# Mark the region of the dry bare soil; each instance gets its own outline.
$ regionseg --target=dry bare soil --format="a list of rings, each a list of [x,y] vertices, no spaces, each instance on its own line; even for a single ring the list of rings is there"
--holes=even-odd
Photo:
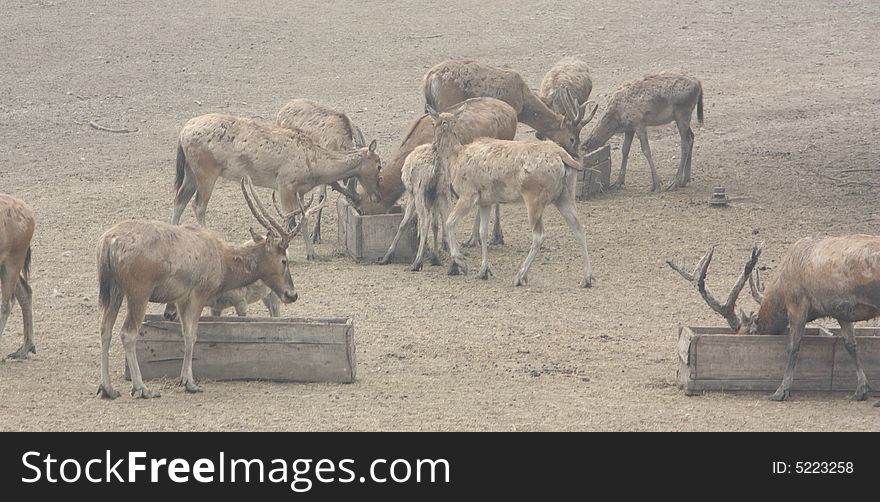
[[[688,285],[664,266],[665,259],[685,255],[695,258],[718,243],[709,286],[726,294],[755,241],[767,241],[763,262],[771,268],[790,244],[806,235],[877,233],[880,142],[880,3],[873,1],[728,1],[582,2],[505,0],[428,2],[27,1],[8,0],[0,17],[0,189],[26,200],[38,214],[33,273],[38,354],[27,362],[0,363],[0,430],[878,430],[880,409],[839,396],[796,394],[789,403],[773,403],[756,394],[685,396],[674,387],[677,325],[720,323]],[[581,56],[593,69],[595,97],[601,104],[618,84],[662,68],[683,67],[703,80],[707,123],[696,131],[693,183],[685,189],[660,195],[650,193],[647,165],[634,146],[626,188],[578,205],[595,267],[595,287],[579,290],[580,258],[570,233],[555,209],[547,211],[545,244],[524,289],[510,285],[530,243],[523,205],[506,207],[502,216],[508,244],[491,248],[494,278],[447,277],[443,266],[411,274],[399,266],[356,265],[337,252],[334,213],[330,210],[319,261],[306,264],[301,241],[291,248],[300,301],[284,308],[287,316],[352,316],[356,324],[358,381],[351,385],[206,382],[204,394],[189,395],[167,383],[161,399],[104,401],[93,396],[100,376],[94,245],[101,232],[124,218],[169,218],[177,132],[190,117],[214,111],[269,118],[290,98],[310,97],[347,111],[388,159],[408,122],[421,110],[420,79],[429,66],[448,58],[470,58],[518,69],[535,89],[546,70],[563,55]],[[234,183],[220,181],[208,211],[208,225],[230,241],[244,240],[253,222]],[[669,181],[677,164],[678,136],[673,125],[650,132],[660,176]],[[716,184],[743,198],[725,210],[711,210],[705,202]],[[0,343],[4,355],[18,347],[22,328],[17,308]],[[123,350],[117,334],[111,352],[113,383],[122,390]],[[89,128],[88,121],[138,132],[117,135]],[[614,138],[613,164],[619,166],[619,138]]]

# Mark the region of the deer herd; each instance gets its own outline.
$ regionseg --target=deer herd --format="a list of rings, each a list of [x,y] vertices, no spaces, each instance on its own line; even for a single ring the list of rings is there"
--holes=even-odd
[[[583,258],[582,288],[594,285],[585,231],[578,218],[574,195],[579,171],[584,171],[581,156],[604,146],[613,135],[623,133],[621,167],[613,188],[624,186],[628,153],[636,136],[651,172],[653,192],[663,189],[648,143],[647,128],[675,122],[682,142],[677,172],[666,191],[684,187],[690,182],[694,140],[691,119],[695,107],[699,124],[703,122],[703,89],[699,80],[680,71],[665,71],[623,84],[611,94],[598,121],[582,142],[581,133],[600,107],[589,100],[593,80],[585,62],[565,57],[548,71],[536,94],[517,71],[468,60],[449,60],[430,68],[421,81],[426,113],[413,119],[389,163],[382,164],[375,140],[367,144],[361,131],[345,114],[307,98],[290,101],[279,112],[274,123],[216,113],[190,119],[179,132],[171,222],[133,220],[120,222],[101,235],[97,247],[97,274],[101,315],[101,375],[98,395],[112,399],[119,396],[109,377],[109,346],[123,299],[128,309],[120,332],[131,377],[131,396],[150,398],[160,395],[144,387],[136,355],[136,338],[149,302],[166,304],[165,317],[179,319],[184,341],[184,359],[179,382],[187,392],[200,392],[192,371],[193,349],[203,308],[216,315],[233,306],[237,315],[246,315],[248,303],[263,301],[272,316],[280,315],[280,304],[298,300],[287,251],[291,240],[301,233],[308,261],[316,257],[313,244],[321,241],[320,222],[328,187],[342,194],[363,215],[387,213],[404,197],[404,217],[381,263],[390,263],[405,227],[416,217],[420,244],[410,270],[421,270],[430,233],[434,233],[429,261],[439,265],[440,236],[450,255],[449,275],[467,274],[468,268],[456,236],[457,223],[476,207],[478,213],[467,245],[481,244],[480,279],[490,278],[488,245],[503,243],[499,205],[524,202],[532,237],[531,246],[513,283],[523,287],[544,239],[543,214],[548,204],[556,207],[571,230]],[[853,323],[880,316],[880,236],[852,235],[798,241],[787,251],[766,288],[756,265],[763,250],[756,246],[724,304],[714,298],[705,282],[714,246],[690,273],[682,262],[668,262],[737,333],[788,334],[788,358],[781,387],[769,399],[787,399],[806,322],[826,317],[838,320],[845,347],[855,362],[858,381],[854,399],[865,400],[870,389],[858,352]],[[0,335],[17,300],[23,314],[24,342],[10,357],[23,359],[35,351],[29,269],[35,218],[23,201],[0,193]],[[238,183],[246,206],[265,231],[240,244],[225,243],[205,228],[207,207],[216,183],[221,178]],[[748,315],[735,305],[747,282],[760,310]],[[532,127],[536,140],[514,140],[519,122]],[[191,199],[197,225],[180,225],[181,216]],[[254,187],[273,189],[271,207],[260,199]],[[318,204],[303,199],[313,189],[319,190]],[[491,240],[488,231],[493,205],[496,211]],[[309,217],[317,218],[311,233]]]

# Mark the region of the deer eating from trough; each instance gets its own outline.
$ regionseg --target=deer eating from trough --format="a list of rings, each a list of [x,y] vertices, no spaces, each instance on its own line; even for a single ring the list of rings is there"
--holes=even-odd
[[[260,279],[285,303],[295,302],[298,297],[290,274],[287,250],[290,240],[305,227],[305,220],[319,208],[310,208],[302,203],[280,223],[266,211],[255,192],[251,178],[242,178],[241,188],[250,211],[267,231],[266,237],[260,236],[243,245],[227,244],[203,227],[187,225],[181,226],[155,221],[127,221],[117,224],[102,235],[97,246],[97,260],[101,322],[101,382],[97,391],[101,397],[113,399],[119,396],[109,381],[109,349],[113,330],[123,299],[127,304],[128,311],[121,333],[132,384],[131,395],[140,398],[158,397],[159,393],[145,389],[136,354],[136,338],[143,321],[148,302],[175,304],[180,321],[184,344],[184,356],[180,379],[187,392],[201,392],[192,373],[193,348],[197,335],[198,321],[203,308],[225,291],[246,286]],[[302,215],[298,224],[294,221],[298,213]]]
[[[34,212],[21,200],[6,194],[0,194],[0,335],[1,337],[10,316],[15,300],[19,303],[22,312],[23,326],[23,342],[19,349],[7,356],[13,359],[26,359],[29,353],[36,353],[34,338],[32,291],[29,281],[29,271],[32,254],[31,242],[35,228]]]
[[[748,261],[724,304],[715,299],[705,284],[706,274],[714,252],[714,245],[701,259],[693,272],[687,272],[683,259],[678,265],[671,261],[666,262],[670,267],[695,286],[712,310],[724,317],[733,331],[739,333],[778,335],[788,332],[787,360],[781,385],[769,399],[781,402],[790,396],[790,390],[799,350],[807,323],[816,319],[830,317],[838,321],[846,349],[855,363],[858,384],[852,399],[864,401],[870,388],[859,356],[853,324],[880,316],[880,236],[860,235],[849,235],[837,237],[799,239],[783,256],[772,281],[765,287],[755,266],[761,254],[761,246],[755,246]],[[759,312],[748,314],[736,307],[737,297],[748,281],[753,299],[760,305]]]

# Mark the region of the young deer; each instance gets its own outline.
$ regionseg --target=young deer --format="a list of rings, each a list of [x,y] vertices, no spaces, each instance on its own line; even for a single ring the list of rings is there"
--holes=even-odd
[[[36,353],[34,340],[32,300],[32,290],[29,284],[29,270],[31,259],[31,242],[35,227],[34,213],[23,201],[9,195],[0,194],[0,335],[2,335],[13,307],[13,300],[17,300],[22,310],[23,326],[23,343],[18,350],[7,356],[13,359],[26,359],[29,353]]]
[[[468,60],[448,60],[433,67],[425,75],[423,81],[423,91],[426,103],[436,110],[445,110],[469,98],[484,96],[496,98],[511,105],[518,114],[518,121],[526,124],[535,129],[537,139],[548,139],[563,147],[572,156],[578,156],[579,133],[589,119],[584,120],[587,104],[581,104],[573,98],[570,92],[561,92],[560,101],[565,113],[558,113],[546,105],[539,97],[535,95],[517,72]]]
[[[854,323],[880,316],[880,236],[850,235],[841,237],[805,238],[797,241],[782,258],[775,277],[765,289],[755,268],[761,253],[761,246],[753,247],[751,256],[724,304],[716,300],[706,287],[705,279],[714,251],[714,245],[700,261],[692,273],[686,272],[683,258],[680,265],[667,261],[670,267],[696,286],[702,297],[713,310],[723,316],[733,330],[738,333],[782,334],[788,331],[788,359],[781,385],[769,399],[781,402],[789,397],[797,357],[806,323],[820,318],[831,317],[839,322],[846,349],[855,362],[858,384],[853,399],[864,400],[870,388],[859,356],[854,331]],[[746,314],[736,307],[736,300],[748,280],[753,298],[761,306],[757,313]]]
[[[703,124],[703,97],[702,86],[699,80],[681,72],[665,71],[626,83],[612,94],[604,114],[581,146],[583,152],[590,152],[601,147],[615,134],[624,132],[624,141],[621,149],[622,159],[618,177],[612,187],[618,188],[624,185],[628,155],[634,135],[639,137],[642,151],[652,173],[652,191],[661,191],[662,183],[654,164],[647,136],[647,127],[663,125],[675,121],[681,137],[681,152],[679,166],[674,179],[667,190],[686,186],[690,180],[694,134],[690,126],[692,113],[696,106],[698,123]]]
[[[464,106],[457,121],[458,135],[463,145],[481,137],[512,140],[515,136],[517,127],[516,111],[505,102],[493,98],[482,97],[469,99],[457,104],[447,111],[453,111]],[[382,175],[379,184],[380,199],[378,203],[371,203],[362,199],[358,207],[363,214],[386,214],[406,191],[402,178],[402,171],[406,159],[419,145],[430,145],[434,138],[434,127],[429,115],[425,113],[413,122],[408,128],[392,160],[382,170]],[[503,236],[500,224],[500,208],[497,205],[492,244],[503,244]],[[478,216],[469,243],[475,244],[478,240],[479,222]]]
[[[481,219],[480,233],[482,248],[482,263],[479,278],[486,279],[490,276],[487,239],[489,210],[493,204],[525,201],[532,233],[531,249],[514,281],[515,286],[526,285],[528,271],[540,248],[544,236],[542,218],[546,205],[553,203],[571,228],[581,249],[584,262],[584,276],[580,287],[590,287],[593,279],[585,235],[577,217],[574,204],[575,170],[583,170],[582,166],[559,146],[549,142],[510,141],[482,138],[463,146],[456,136],[456,115],[460,112],[438,114],[429,110],[434,117],[438,148],[434,153],[437,165],[443,165],[452,177],[452,185],[459,198],[447,220],[446,228],[453,260],[449,274],[457,274],[462,258],[454,234],[455,224],[475,206],[479,206]]]
[[[265,305],[269,312],[270,317],[279,317],[281,305],[280,300],[272,291],[272,290],[261,281],[257,281],[247,286],[227,291],[214,298],[212,303],[208,305],[211,310],[211,315],[216,316],[221,316],[224,309],[233,307],[237,316],[246,316],[248,312],[248,305],[260,301]]]
[[[295,99],[288,102],[276,115],[276,122],[278,126],[299,131],[306,135],[313,143],[322,148],[333,151],[349,151],[366,146],[363,135],[360,130],[352,122],[347,115],[315,101],[307,99]],[[320,234],[322,211],[318,211],[312,235],[312,242],[316,244],[321,242]],[[345,184],[348,192],[353,193],[356,187],[356,178],[349,178]],[[327,185],[322,185],[319,202],[323,201],[327,194]]]
[[[175,183],[176,194],[171,222],[177,225],[187,203],[195,195],[194,210],[199,224],[204,225],[206,208],[217,179],[221,177],[234,180],[249,176],[257,186],[275,189],[280,196],[282,209],[286,212],[299,209],[298,202],[302,195],[319,185],[324,185],[355,176],[371,198],[379,199],[378,182],[381,161],[376,152],[376,141],[371,142],[369,147],[339,152],[327,150],[316,145],[303,133],[243,118],[220,114],[208,114],[190,120],[180,132]],[[309,261],[316,257],[306,221],[303,236]]]
[[[132,381],[132,396],[143,398],[159,397],[159,393],[144,388],[136,354],[136,338],[143,321],[147,303],[174,303],[179,314],[184,342],[184,357],[180,380],[187,392],[201,392],[192,373],[192,358],[200,314],[209,302],[225,291],[246,286],[260,279],[286,304],[296,301],[298,296],[291,278],[286,250],[291,239],[304,228],[306,219],[319,208],[310,209],[303,204],[286,218],[285,226],[281,224],[266,211],[256,195],[250,178],[242,178],[241,188],[251,213],[267,230],[267,236],[242,245],[232,245],[224,242],[202,227],[173,225],[154,221],[127,221],[117,224],[101,236],[97,248],[99,300],[102,313],[101,334],[101,382],[97,392],[101,397],[113,399],[120,395],[111,386],[109,376],[109,349],[113,329],[122,301],[126,300],[128,313],[121,332]],[[303,218],[296,225],[295,218],[300,212]]]

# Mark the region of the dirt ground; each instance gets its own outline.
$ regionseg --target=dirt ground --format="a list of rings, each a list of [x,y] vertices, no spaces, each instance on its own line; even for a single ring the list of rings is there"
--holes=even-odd
[[[575,2],[506,0],[426,2],[8,1],[0,18],[0,190],[22,198],[37,212],[33,273],[38,354],[26,362],[0,363],[0,430],[879,430],[880,410],[842,395],[796,395],[789,403],[768,403],[762,394],[685,396],[675,386],[677,327],[681,324],[722,324],[692,289],[663,263],[684,254],[694,259],[718,243],[709,286],[726,294],[755,241],[767,241],[763,262],[771,268],[791,242],[808,235],[876,233],[880,222],[875,193],[880,183],[880,3],[873,1],[735,1]],[[159,400],[139,401],[126,396],[112,402],[96,399],[100,357],[94,246],[100,233],[124,218],[169,218],[177,132],[189,118],[215,110],[270,119],[289,98],[310,97],[347,111],[369,139],[378,138],[382,156],[389,159],[405,126],[421,109],[420,78],[430,66],[447,58],[470,58],[518,69],[535,89],[549,66],[564,55],[578,56],[592,65],[595,97],[602,105],[618,84],[657,69],[683,67],[703,80],[707,123],[696,131],[692,185],[675,193],[651,194],[647,164],[634,146],[625,189],[577,205],[588,235],[596,282],[591,290],[576,287],[582,273],[577,246],[556,210],[545,217],[546,238],[526,288],[512,288],[512,280],[530,244],[522,204],[503,208],[507,245],[490,248],[494,277],[485,283],[473,276],[447,277],[444,266],[406,273],[401,266],[356,265],[336,251],[335,211],[327,211],[320,261],[305,263],[302,242],[291,247],[300,300],[284,309],[287,316],[351,316],[356,326],[358,381],[350,385],[205,382],[205,393],[192,396],[169,384]],[[244,240],[253,222],[234,183],[220,181],[208,210],[208,225],[230,241]],[[670,180],[677,164],[678,135],[672,125],[651,130],[652,148],[663,180]],[[3,355],[19,347],[22,324],[17,307],[0,343]],[[115,334],[110,358],[114,385],[124,392],[122,344]],[[711,209],[705,202],[716,184],[740,199],[725,210]],[[138,132],[118,135],[89,128],[88,121]],[[620,159],[617,136],[612,155],[615,175]],[[476,268],[479,253],[470,252],[469,263]]]

